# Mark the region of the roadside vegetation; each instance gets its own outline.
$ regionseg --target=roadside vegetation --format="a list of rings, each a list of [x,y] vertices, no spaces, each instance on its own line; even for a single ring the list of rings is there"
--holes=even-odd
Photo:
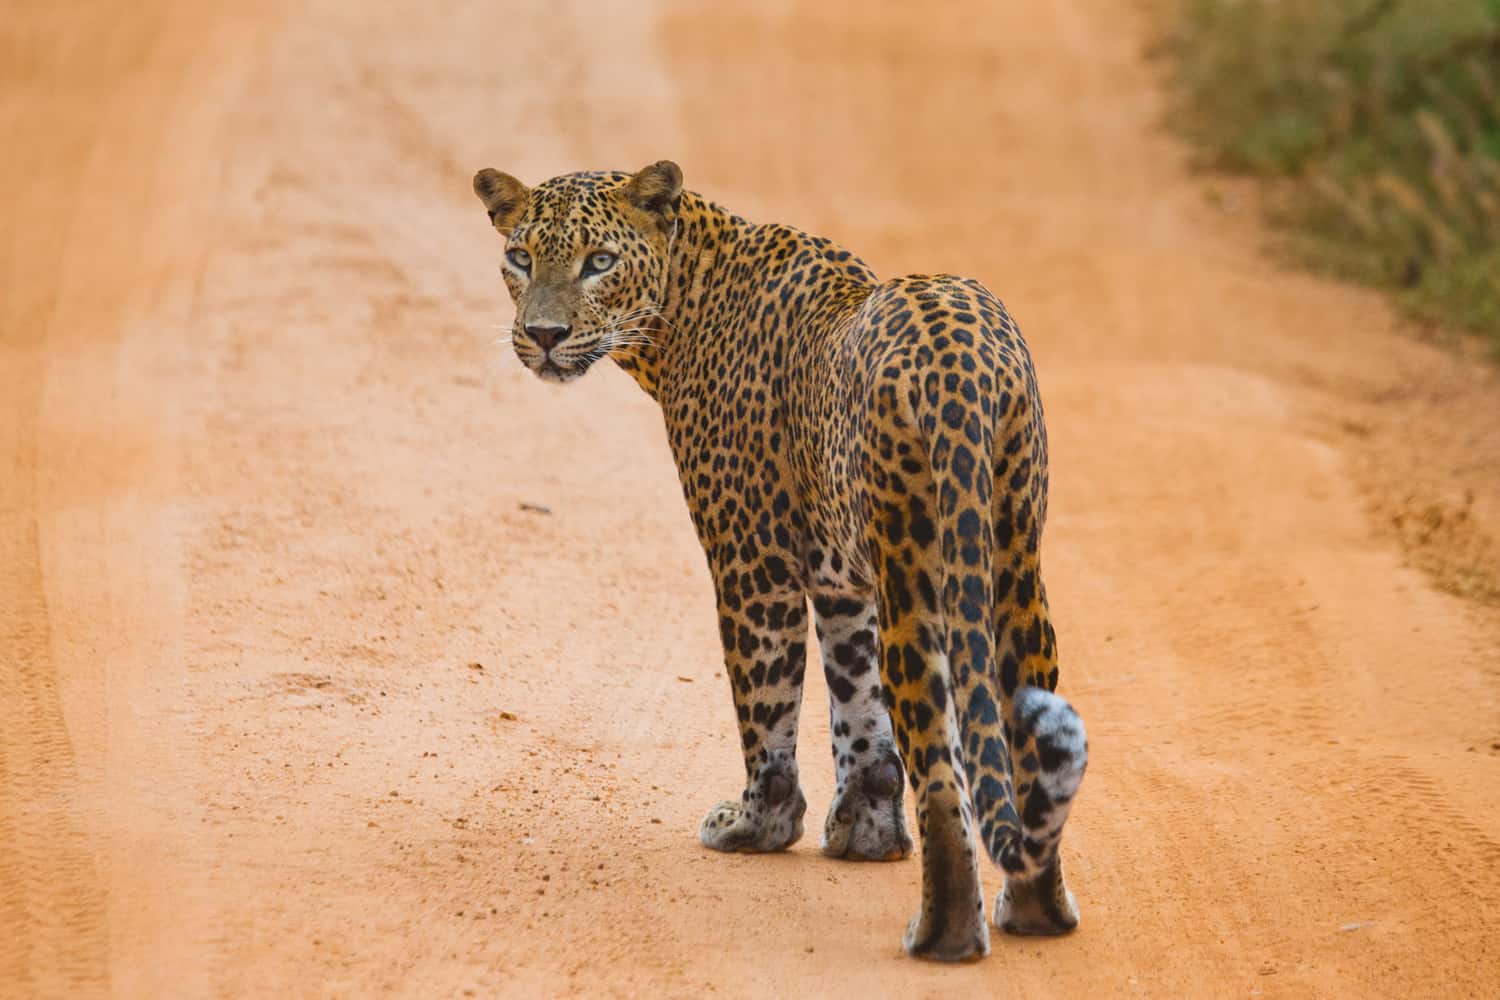
[[[1299,262],[1328,274],[1392,289],[1403,312],[1422,322],[1470,330],[1487,336],[1500,359],[1500,0],[1170,0],[1174,17],[1161,49],[1171,60],[1175,125],[1199,146],[1204,164],[1267,179],[1270,209],[1287,252]]]

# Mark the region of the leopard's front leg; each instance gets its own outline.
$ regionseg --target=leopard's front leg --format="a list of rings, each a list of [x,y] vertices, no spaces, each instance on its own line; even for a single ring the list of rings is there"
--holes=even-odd
[[[904,777],[901,759],[896,747],[891,718],[884,704],[878,656],[879,636],[878,613],[873,593],[850,590],[815,593],[813,601],[816,626],[829,691],[832,745],[838,784],[824,827],[820,848],[827,855],[848,860],[894,860],[908,856],[913,848],[903,805]]]
[[[746,769],[746,786],[738,801],[726,801],[711,809],[700,824],[700,838],[705,846],[721,851],[766,852],[783,850],[802,836],[806,801],[799,786],[796,747],[798,717],[805,671],[806,635],[805,599],[801,590],[788,585],[757,586],[775,578],[762,567],[758,572],[717,574],[720,623],[727,673],[732,687]]]

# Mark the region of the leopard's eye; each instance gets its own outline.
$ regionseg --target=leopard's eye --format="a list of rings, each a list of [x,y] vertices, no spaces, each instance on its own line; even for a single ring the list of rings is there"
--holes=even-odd
[[[525,273],[529,273],[532,262],[531,255],[524,249],[516,248],[507,252],[506,257],[513,266]]]
[[[617,260],[616,254],[605,251],[600,251],[592,254],[585,260],[581,276],[585,277],[604,273],[614,266]]]

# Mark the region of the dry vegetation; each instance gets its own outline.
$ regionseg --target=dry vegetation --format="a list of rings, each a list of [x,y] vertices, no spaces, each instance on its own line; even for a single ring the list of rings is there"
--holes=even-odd
[[[1197,144],[1207,165],[1265,177],[1285,250],[1302,263],[1338,276],[1395,289],[1403,311],[1417,320],[1484,333],[1500,354],[1500,0],[1176,0],[1172,28],[1161,49],[1172,59],[1176,125]]]

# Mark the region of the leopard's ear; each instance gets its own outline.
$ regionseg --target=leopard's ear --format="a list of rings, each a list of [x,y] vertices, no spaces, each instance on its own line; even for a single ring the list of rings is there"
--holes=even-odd
[[[504,235],[508,235],[525,211],[528,199],[528,190],[521,182],[509,175],[490,168],[484,168],[474,176],[473,186],[475,193],[483,203],[495,228]]]
[[[665,225],[675,221],[682,192],[682,171],[676,163],[668,160],[662,160],[642,169],[625,185],[624,192],[628,200],[637,207],[658,216]]]

